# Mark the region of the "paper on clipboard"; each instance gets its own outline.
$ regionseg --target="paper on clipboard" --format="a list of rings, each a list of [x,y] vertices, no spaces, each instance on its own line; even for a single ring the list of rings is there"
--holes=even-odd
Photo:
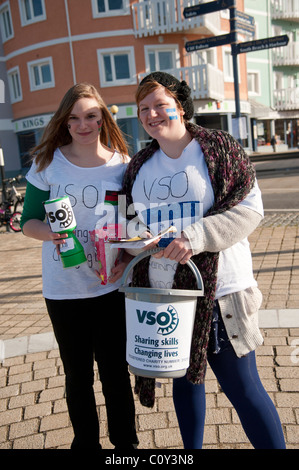
[[[121,248],[140,249],[148,245],[157,240],[169,233],[176,233],[177,231],[176,227],[175,226],[171,226],[161,232],[157,235],[153,237],[148,238],[136,237],[128,239],[121,239],[116,241],[111,239],[107,240],[107,244],[108,242],[112,248]]]

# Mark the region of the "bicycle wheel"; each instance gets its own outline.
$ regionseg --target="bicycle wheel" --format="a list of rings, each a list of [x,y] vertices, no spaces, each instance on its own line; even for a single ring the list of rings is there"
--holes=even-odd
[[[10,218],[9,223],[9,224],[11,228],[14,232],[20,232],[21,230],[20,224],[21,218],[21,212],[14,212]]]

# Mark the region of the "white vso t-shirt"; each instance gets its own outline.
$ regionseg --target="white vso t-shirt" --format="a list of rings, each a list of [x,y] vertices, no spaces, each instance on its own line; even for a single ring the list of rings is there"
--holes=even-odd
[[[45,298],[54,299],[65,299],[88,298],[99,296],[117,289],[120,285],[120,281],[113,284],[102,285],[95,273],[100,268],[89,232],[94,230],[96,226],[101,228],[101,221],[107,222],[107,212],[103,204],[109,191],[121,191],[123,177],[129,158],[124,164],[119,153],[115,152],[109,162],[101,166],[90,168],[78,167],[67,160],[58,148],[54,153],[54,158],[48,167],[41,172],[37,172],[35,163],[33,163],[26,177],[31,184],[44,191],[50,191],[50,200],[67,195],[71,202],[77,224],[75,234],[82,245],[88,262],[69,268],[63,268],[60,258],[57,254],[55,245],[51,241],[43,242],[42,255],[43,294]]]
[[[194,138],[177,159],[171,159],[160,149],[141,167],[134,183],[132,193],[134,205],[140,214],[142,206],[151,209],[162,204],[185,203],[195,201],[200,203],[200,216],[204,216],[214,203],[214,193],[210,180],[207,166],[199,143]],[[216,298],[257,285],[253,275],[251,252],[247,238],[220,253],[217,281]],[[171,288],[177,265],[176,262],[165,258],[159,259],[151,256],[149,267],[149,277],[151,287],[166,288]],[[263,215],[263,208],[261,194],[256,181],[255,185],[247,197],[241,204]],[[187,226],[181,222],[178,229],[183,229]],[[167,220],[164,227],[160,224],[159,228],[166,228]],[[157,231],[155,225],[153,232]]]

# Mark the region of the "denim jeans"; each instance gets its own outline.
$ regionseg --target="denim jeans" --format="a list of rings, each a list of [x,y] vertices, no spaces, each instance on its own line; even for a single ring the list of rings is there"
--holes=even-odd
[[[105,398],[109,435],[111,443],[118,448],[131,448],[138,443],[135,426],[135,409],[131,384],[125,355],[126,339],[124,295],[116,291],[95,298],[64,300],[46,300],[47,307],[51,320],[63,363],[66,380],[66,398],[68,409],[74,432],[74,438],[71,448],[76,449],[86,448],[91,449],[101,448],[99,441],[99,422],[93,386],[94,382],[94,359],[97,363],[103,394]]]

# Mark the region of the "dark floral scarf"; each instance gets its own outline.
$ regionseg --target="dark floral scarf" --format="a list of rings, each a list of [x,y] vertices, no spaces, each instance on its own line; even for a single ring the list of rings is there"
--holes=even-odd
[[[210,216],[221,213],[233,207],[239,203],[247,196],[254,184],[255,176],[255,171],[246,153],[237,141],[228,133],[218,130],[206,129],[191,123],[186,123],[186,127],[192,137],[196,139],[200,145],[203,152],[214,194],[214,204],[205,216]],[[190,365],[187,371],[187,379],[195,384],[203,383],[207,365],[207,353],[216,287],[219,253],[204,252],[191,257],[202,275],[204,287],[204,297],[198,297],[191,349]],[[132,203],[132,190],[136,176],[140,168],[159,148],[158,142],[154,139],[150,145],[136,154],[129,163],[124,179],[123,191],[127,199],[127,206]],[[135,377],[135,391],[139,396],[141,404],[150,407],[154,405],[155,395],[155,379]],[[173,288],[181,289],[185,288],[196,289],[196,284],[188,266],[179,264],[175,274]],[[142,261],[134,268],[132,286],[150,287],[148,275],[149,257]]]

